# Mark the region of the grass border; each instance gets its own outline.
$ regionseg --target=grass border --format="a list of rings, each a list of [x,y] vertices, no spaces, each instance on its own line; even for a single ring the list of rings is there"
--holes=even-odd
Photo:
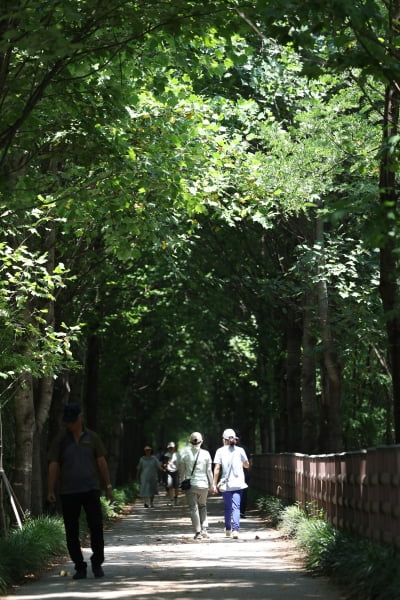
[[[0,595],[5,595],[11,586],[18,584],[25,578],[34,576],[38,573],[60,561],[61,557],[67,556],[67,551],[63,521],[61,515],[55,514],[25,519],[22,529],[13,528],[6,537],[0,537]],[[100,497],[105,527],[121,515],[127,506],[135,500],[138,494],[138,483],[133,483],[114,490],[114,502],[110,504],[104,496]],[[85,516],[82,512],[80,520],[80,531],[82,539],[88,534],[88,530]]]
[[[258,495],[255,504],[261,515],[267,522],[269,526],[277,528],[294,541],[297,547],[305,554],[305,567],[312,575],[327,576],[342,590],[347,600],[400,600],[400,551],[393,547],[380,545],[370,540],[358,537],[350,532],[338,530],[325,519],[321,511],[316,511],[312,504],[304,509],[297,504],[288,505],[276,497]]]

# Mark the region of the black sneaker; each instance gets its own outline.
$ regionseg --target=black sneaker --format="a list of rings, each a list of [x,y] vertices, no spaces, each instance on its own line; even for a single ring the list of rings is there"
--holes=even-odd
[[[196,532],[196,534],[194,536],[194,540],[200,540],[202,539],[202,535],[201,532]]]
[[[75,575],[74,573],[73,578],[74,580],[85,579],[87,576],[87,570],[85,569],[79,569],[81,570],[76,570]]]
[[[92,568],[93,574],[95,578],[100,578],[104,576],[104,572],[101,566],[93,566]]]

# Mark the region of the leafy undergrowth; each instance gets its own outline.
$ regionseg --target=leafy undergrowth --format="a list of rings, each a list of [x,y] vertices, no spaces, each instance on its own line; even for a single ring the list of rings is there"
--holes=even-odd
[[[19,582],[24,578],[37,573],[53,563],[67,552],[63,522],[61,517],[57,515],[43,515],[36,518],[29,518],[25,519],[22,529],[12,529],[6,537],[0,538],[0,594],[4,594],[10,586]],[[137,495],[137,484],[114,490],[114,501],[111,505],[104,497],[101,498],[103,514],[105,522],[114,519],[122,513],[126,505],[131,504]],[[82,536],[87,533],[86,521],[82,515],[80,527]]]
[[[0,593],[5,593],[9,586],[41,568],[52,561],[57,556],[65,554],[66,548],[64,531],[62,519],[52,516],[42,516],[35,519],[26,520],[22,529],[13,529],[8,536],[0,539]]]
[[[400,553],[397,549],[376,544],[369,540],[356,537],[349,533],[337,530],[310,506],[305,511],[298,505],[286,506],[281,500],[271,497],[260,497],[256,504],[263,517],[293,540],[305,555],[305,566],[312,574],[329,576],[331,580],[343,589],[347,600],[400,600]]]

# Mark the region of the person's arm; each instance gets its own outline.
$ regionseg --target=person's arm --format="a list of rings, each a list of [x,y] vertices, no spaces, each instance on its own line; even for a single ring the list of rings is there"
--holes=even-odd
[[[107,462],[104,456],[102,456],[97,458],[97,462],[100,472],[105,485],[106,491],[106,498],[111,502],[114,500],[112,486],[110,480],[110,476]]]
[[[246,452],[244,450],[242,447],[238,447],[241,448],[241,459],[243,468],[248,469],[249,467],[249,463]]]
[[[216,463],[214,467],[213,484],[214,489],[216,490],[220,472],[221,466],[219,463]]]
[[[214,491],[213,475],[212,471],[211,456],[207,463],[207,469],[206,476],[207,474],[208,483],[210,491]]]
[[[55,490],[55,486],[59,473],[59,463],[56,461],[50,461],[48,471],[48,489],[47,498],[48,502],[53,503],[56,501]]]

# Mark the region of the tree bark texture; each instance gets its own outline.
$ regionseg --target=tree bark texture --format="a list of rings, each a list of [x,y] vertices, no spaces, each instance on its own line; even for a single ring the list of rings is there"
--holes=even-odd
[[[397,245],[396,240],[388,234],[393,224],[388,213],[396,214],[398,205],[398,194],[396,188],[396,176],[391,154],[389,139],[398,133],[399,115],[399,89],[397,84],[394,82],[387,86],[385,97],[384,126],[383,133],[383,150],[380,168],[380,199],[382,208],[384,225],[383,240],[380,250],[380,283],[379,288],[386,319],[386,327],[392,379],[395,438],[396,443],[400,443],[400,311],[398,276],[398,261],[395,253]]]
[[[287,404],[288,428],[287,451],[302,452],[302,418],[301,395],[300,383],[301,379],[301,349],[302,331],[297,320],[297,315],[293,312],[287,317],[287,354],[286,369],[287,381],[286,386]]]
[[[15,466],[12,479],[13,488],[20,504],[24,511],[31,511],[32,470],[33,440],[35,425],[35,413],[33,401],[33,392],[32,377],[30,373],[26,372],[19,379],[14,398],[15,406]]]
[[[316,395],[316,348],[317,342],[313,328],[313,319],[312,312],[310,308],[310,302],[306,299],[306,305],[303,312],[302,367],[301,379],[302,397],[302,452],[309,454],[314,454],[319,451],[318,442],[318,405]]]
[[[40,515],[43,511],[43,500],[47,487],[43,474],[47,472],[47,441],[43,436],[44,428],[49,416],[52,401],[54,385],[54,381],[52,377],[42,377],[38,382],[34,389],[35,399],[35,427],[33,439],[32,472],[32,486],[31,511],[33,515]],[[42,238],[43,242],[43,247],[47,254],[46,267],[49,274],[54,273],[55,263],[56,229],[54,222],[49,222],[46,226],[44,234]],[[55,319],[55,313],[54,300],[48,299],[46,303],[46,310],[45,317],[46,325],[54,329]]]
[[[324,273],[324,264],[320,264],[320,275],[317,287],[320,327],[322,345],[321,366],[322,396],[321,395],[322,420],[320,434],[320,447],[322,452],[338,452],[342,451],[341,408],[341,370],[337,358],[334,345],[330,322],[328,286]],[[317,233],[316,238],[323,247],[324,242],[323,220],[317,217]]]

